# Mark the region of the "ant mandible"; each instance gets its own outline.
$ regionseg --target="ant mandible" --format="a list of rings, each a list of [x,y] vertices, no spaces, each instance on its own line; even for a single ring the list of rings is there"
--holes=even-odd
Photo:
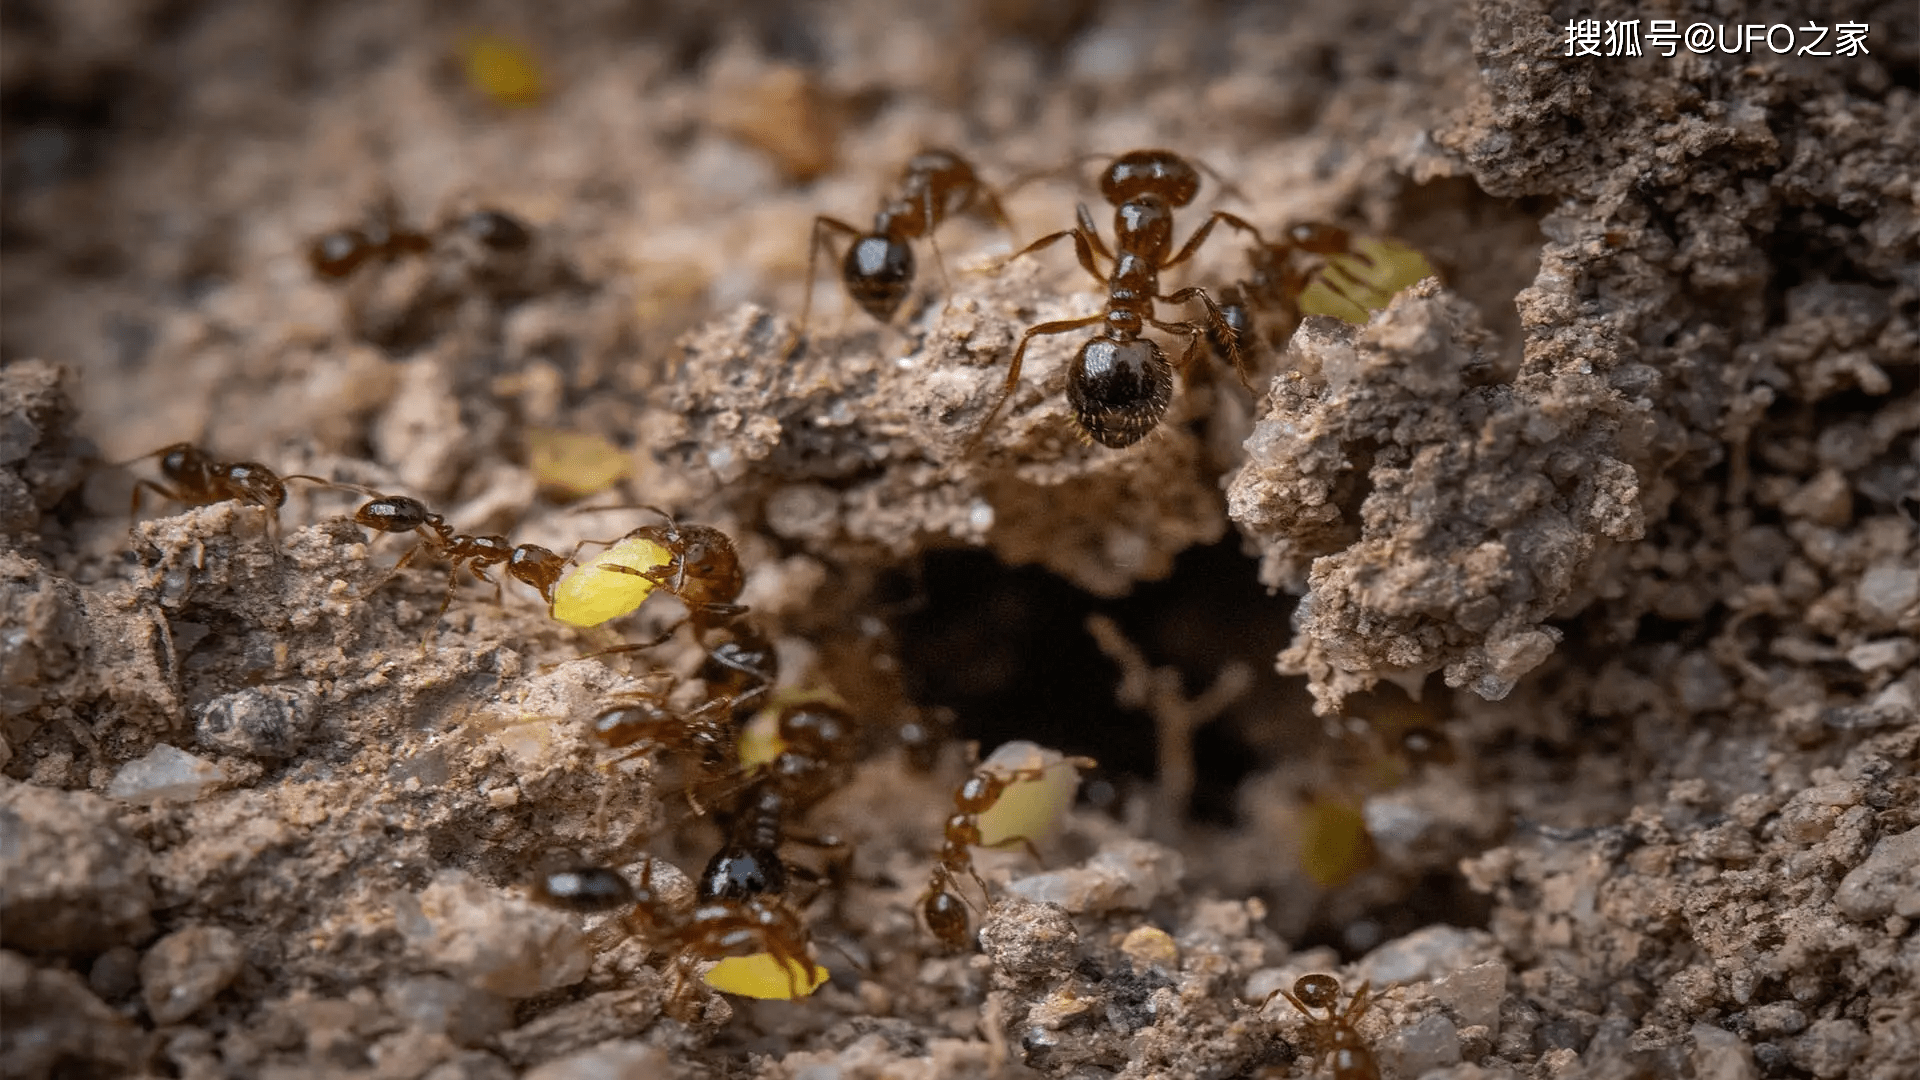
[[[1011,232],[1011,225],[994,191],[980,180],[972,165],[954,151],[928,148],[913,156],[903,170],[898,196],[885,201],[875,215],[873,230],[865,233],[843,220],[823,215],[815,217],[810,241],[808,283],[801,315],[789,351],[798,345],[809,322],[820,250],[830,246],[830,234],[853,238],[842,261],[841,278],[849,296],[877,321],[889,322],[910,289],[915,275],[915,259],[909,240],[924,237],[931,243],[944,284],[946,275],[934,232],[950,216],[977,209]]]
[[[1334,976],[1322,973],[1304,975],[1296,981],[1291,992],[1278,987],[1262,1002],[1262,1011],[1275,995],[1283,995],[1308,1021],[1316,1043],[1316,1054],[1330,1054],[1334,1080],[1380,1080],[1381,1075],[1376,1059],[1355,1026],[1370,1004],[1370,982],[1362,982],[1344,1011],[1335,1009],[1342,984]],[[1325,1018],[1315,1016],[1311,1008],[1325,1009]]]
[[[1173,211],[1192,202],[1201,182],[1195,166],[1169,150],[1140,150],[1115,157],[1102,175],[1100,187],[1114,211],[1115,252],[1108,249],[1084,203],[1077,208],[1078,227],[1045,235],[1011,257],[1015,259],[1071,237],[1081,267],[1106,285],[1109,299],[1104,313],[1035,325],[1025,331],[1014,354],[1002,392],[964,451],[971,454],[1017,386],[1024,355],[1033,337],[1065,333],[1099,323],[1104,328],[1080,348],[1068,370],[1067,393],[1076,424],[1091,439],[1115,450],[1137,443],[1157,426],[1172,400],[1172,367],[1159,345],[1142,334],[1146,325],[1189,338],[1178,365],[1185,370],[1209,328],[1228,326],[1220,307],[1202,287],[1188,287],[1167,295],[1159,292],[1159,273],[1190,259],[1221,222],[1261,238],[1257,228],[1236,215],[1216,209],[1176,253],[1173,249]],[[1156,302],[1181,303],[1199,299],[1207,307],[1208,323],[1161,321],[1154,316]],[[1249,378],[1231,337],[1228,359],[1246,384]],[[1094,256],[1112,261],[1112,273],[1102,276]]]

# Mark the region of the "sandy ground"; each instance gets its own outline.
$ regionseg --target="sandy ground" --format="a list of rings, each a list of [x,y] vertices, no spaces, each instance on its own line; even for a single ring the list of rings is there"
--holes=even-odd
[[[1920,1059],[1920,19],[1910,2],[1662,11],[1686,24],[1868,23],[1868,56],[1565,57],[1569,18],[1651,18],[1627,5],[1353,3],[1288,13],[1268,4],[1015,3],[740,5],[278,5],[91,1],[0,6],[0,306],[0,1074],[30,1077],[1306,1077],[1329,1040],[1271,992],[1315,970],[1376,991],[1356,1030],[1385,1077],[1912,1077]],[[353,526],[354,493],[296,483],[275,527],[259,506],[127,501],[166,443],[422,498],[458,528],[561,549],[644,523],[643,511],[581,512],[535,465],[548,431],[609,439],[631,474],[597,503],[646,501],[733,535],[748,573],[742,600],[777,642],[786,686],[837,690],[861,719],[860,762],[799,827],[844,838],[851,861],[797,896],[831,982],[802,1003],[672,993],[668,951],[529,901],[526,884],[556,856],[656,867],[674,896],[721,839],[680,793],[671,754],[608,771],[582,725],[634,672],[578,654],[618,637],[563,627],[527,590],[463,584],[442,619],[443,564],[386,577],[405,544]],[[999,269],[1016,245],[1070,224],[1102,154],[1166,145],[1215,169],[1178,233],[1223,208],[1269,231],[1321,219],[1414,245],[1441,270],[1361,327],[1319,317],[1255,355],[1254,394],[1210,360],[1189,369],[1159,430],[1124,452],[1076,439],[1065,386],[1079,334],[1037,339],[1014,395],[970,453],[1024,327],[1101,310],[1066,244]],[[1103,762],[1043,855],[980,853],[996,903],[974,916],[981,951],[946,955],[915,915],[965,763],[961,740],[1022,737]],[[816,213],[864,225],[916,150],[955,147],[1006,192],[1013,233],[966,217],[944,225],[899,316],[879,326],[821,273],[805,346],[789,354]],[[434,247],[318,281],[306,245],[386,206]],[[545,94],[517,108],[478,92],[461,65],[484,32],[536,58]],[[1245,274],[1244,241],[1223,230],[1170,283],[1219,287]],[[487,207],[527,223],[528,245],[491,245],[460,224]],[[701,656],[684,634],[640,664],[692,674]],[[677,617],[665,598],[617,628],[638,639]]]

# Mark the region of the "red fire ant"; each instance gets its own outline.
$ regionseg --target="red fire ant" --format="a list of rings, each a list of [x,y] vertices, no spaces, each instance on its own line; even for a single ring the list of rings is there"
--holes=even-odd
[[[256,462],[219,462],[193,444],[182,442],[169,445],[138,458],[159,457],[159,470],[167,483],[141,478],[134,484],[129,515],[138,515],[143,488],[152,490],[165,498],[188,505],[204,505],[227,500],[236,500],[261,507],[267,513],[270,533],[274,536],[276,553],[280,509],[287,499],[286,481],[298,479],[327,484],[322,478],[303,474],[280,476],[266,466]]]
[[[1047,753],[1029,744],[1006,744],[956,788],[953,799],[955,810],[945,824],[944,843],[918,903],[929,930],[951,951],[966,949],[970,927],[964,901],[957,892],[960,873],[969,874],[984,896],[989,891],[972,862],[971,847],[1022,847],[1038,862],[1039,854],[1027,832],[1042,832],[1072,796],[1072,787],[1065,788],[1065,799],[1051,798],[1040,803],[1045,820],[1016,820],[983,822],[985,817],[1000,807],[1003,799],[1014,787],[1047,782],[1050,773],[1063,769],[1077,788],[1077,769],[1091,769],[1098,763],[1086,757],[1053,757],[1041,764],[1008,769],[996,766],[994,761],[1008,756],[1008,747],[1023,747],[1028,760]],[[1030,818],[1035,808],[1024,808]]]
[[[371,260],[395,261],[407,255],[426,253],[433,244],[429,236],[400,224],[396,207],[389,201],[372,214],[363,228],[346,227],[323,233],[310,242],[307,253],[309,265],[317,277],[327,280],[343,280]]]
[[[811,992],[825,976],[809,957],[810,934],[799,916],[772,894],[753,894],[742,898],[702,902],[686,915],[672,909],[653,887],[653,858],[646,858],[637,888],[614,869],[592,866],[572,867],[542,874],[529,890],[536,901],[567,910],[590,913],[626,908],[619,925],[632,936],[673,952],[674,976],[668,999],[682,1013],[690,1011],[687,990],[690,968],[702,961],[765,953],[784,971],[788,999],[797,999]]]
[[[1221,221],[1259,238],[1258,229],[1234,214],[1216,210],[1176,253],[1173,249],[1173,209],[1190,204],[1199,191],[1200,175],[1190,163],[1168,150],[1142,150],[1114,158],[1101,177],[1101,193],[1113,207],[1116,254],[1105,245],[1084,203],[1077,208],[1078,227],[1045,235],[1011,257],[1015,259],[1071,237],[1081,266],[1107,286],[1108,301],[1105,313],[1036,325],[1025,331],[1014,354],[1002,392],[966,447],[971,454],[1017,385],[1024,355],[1033,337],[1065,333],[1099,323],[1104,328],[1080,348],[1067,373],[1067,395],[1077,425],[1089,438],[1115,450],[1132,445],[1154,429],[1166,412],[1172,396],[1172,366],[1158,344],[1141,334],[1146,326],[1187,337],[1188,343],[1177,366],[1186,369],[1210,327],[1228,327],[1222,310],[1203,288],[1191,287],[1160,295],[1159,273],[1191,258]],[[1208,322],[1165,322],[1154,317],[1155,302],[1180,303],[1198,299],[1207,307]],[[1246,383],[1246,371],[1229,335],[1229,359]],[[1113,262],[1111,274],[1102,276],[1095,255]]]
[[[387,495],[337,481],[320,482],[376,496],[355,511],[353,522],[382,533],[398,534],[411,531],[419,534],[421,541],[403,555],[387,576],[397,575],[425,548],[449,561],[447,588],[438,614],[445,615],[457,588],[459,571],[464,566],[474,579],[495,585],[497,601],[501,584],[487,573],[487,567],[504,565],[508,575],[539,592],[550,608],[553,602],[553,591],[570,559],[535,544],[512,545],[505,536],[464,534],[454,530],[444,517],[410,496]]]
[[[1343,1012],[1335,1008],[1342,985],[1330,974],[1316,973],[1299,977],[1291,992],[1278,987],[1262,1002],[1262,1012],[1275,995],[1282,995],[1307,1019],[1316,1044],[1316,1055],[1330,1054],[1334,1080],[1380,1080],[1381,1075],[1375,1058],[1355,1026],[1370,1004],[1370,983],[1362,982]],[[1325,1018],[1315,1016],[1311,1008],[1325,1009]]]
[[[726,625],[748,612],[749,608],[736,602],[746,583],[733,540],[723,531],[712,526],[679,524],[668,512],[652,506],[638,506],[664,518],[666,524],[641,526],[615,541],[586,540],[580,543],[610,545],[634,538],[653,544],[666,553],[665,561],[650,568],[600,562],[596,569],[640,577],[677,597],[686,608],[686,614],[648,642],[623,645],[588,655],[603,655],[644,650],[666,642],[682,625],[691,624],[697,636]],[[628,509],[632,506],[585,507],[589,510]]]
[[[934,234],[939,225],[950,216],[978,209],[1010,232],[1011,225],[994,191],[980,181],[973,167],[956,152],[931,148],[913,156],[903,170],[899,195],[884,202],[876,214],[872,232],[865,233],[838,218],[816,215],[811,235],[807,292],[790,350],[802,339],[809,321],[819,253],[830,245],[830,233],[853,238],[842,263],[841,278],[849,296],[877,321],[889,322],[911,287],[915,273],[915,260],[909,240],[924,237],[931,243],[944,282],[946,275]]]

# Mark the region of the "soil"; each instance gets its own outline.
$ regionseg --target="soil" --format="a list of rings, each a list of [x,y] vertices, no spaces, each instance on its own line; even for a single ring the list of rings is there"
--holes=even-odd
[[[1867,55],[1567,55],[1570,20],[1650,18],[1627,3],[1203,4],[805,3],[259,5],[210,0],[16,1],[1,7],[0,410],[0,1074],[28,1077],[1211,1077],[1323,1075],[1333,1030],[1271,995],[1320,970],[1373,997],[1352,1026],[1384,1077],[1910,1077],[1920,1072],[1920,17],[1911,2],[1661,7],[1686,25],[1866,23]],[[390,573],[405,545],[353,525],[356,492],[296,481],[277,517],[241,500],[184,507],[146,491],[129,533],[128,499],[167,443],[424,499],[458,528],[566,550],[647,522],[645,510],[582,511],[537,459],[554,430],[608,439],[630,475],[589,504],[651,503],[738,541],[752,617],[777,639],[785,685],[835,689],[863,721],[861,764],[799,827],[843,839],[851,860],[796,896],[831,982],[798,1003],[675,991],[667,950],[529,900],[527,882],[557,855],[625,866],[673,900],[720,840],[659,759],[609,769],[581,732],[596,703],[657,665],[690,677],[701,657],[687,633],[631,664],[579,656],[672,625],[670,598],[605,631],[566,628],[528,590],[462,583],[442,618],[443,563]],[[1164,144],[1212,169],[1179,234],[1222,208],[1268,231],[1320,219],[1413,245],[1440,270],[1360,327],[1317,316],[1255,355],[1254,394],[1205,356],[1186,366],[1165,423],[1123,452],[1076,438],[1065,387],[1079,333],[1035,338],[1017,389],[974,447],[1024,327],[1096,313],[1105,299],[1060,247],[1001,266],[1027,240],[1070,224],[1100,155]],[[978,852],[994,902],[972,913],[981,951],[946,955],[916,917],[969,741],[1018,737],[1102,761],[1041,854]],[[855,309],[825,266],[797,349],[814,214],[863,223],[917,149],[952,145],[1003,191],[1015,233],[961,217],[918,246],[919,283],[889,326]],[[435,243],[322,281],[305,257],[317,233],[373,221],[385,208]],[[1170,282],[1218,287],[1246,274],[1245,241],[1226,226]],[[542,92],[483,90],[462,63],[501,44],[536,63]],[[490,207],[526,223],[530,245],[493,244],[463,222]]]

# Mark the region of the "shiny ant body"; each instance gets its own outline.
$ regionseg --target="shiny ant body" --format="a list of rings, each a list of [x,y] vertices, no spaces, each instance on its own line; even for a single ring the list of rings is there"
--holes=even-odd
[[[1335,1008],[1342,987],[1338,979],[1328,974],[1316,973],[1303,976],[1295,981],[1292,991],[1277,987],[1262,1004],[1263,1011],[1274,995],[1282,995],[1307,1019],[1316,1044],[1316,1055],[1330,1055],[1333,1080],[1380,1080],[1381,1073],[1373,1053],[1357,1030],[1356,1023],[1370,1005],[1370,983],[1362,982],[1344,1011]],[[1315,1016],[1313,1008],[1324,1009],[1326,1017]]]
[[[810,242],[807,294],[792,344],[797,345],[808,326],[820,251],[830,247],[830,235],[852,238],[841,267],[841,278],[848,295],[875,320],[889,323],[913,284],[916,263],[910,240],[926,237],[932,244],[943,280],[946,274],[933,233],[947,217],[978,209],[1003,227],[1011,227],[995,192],[981,181],[970,163],[953,151],[930,148],[915,155],[904,167],[898,195],[883,202],[875,217],[873,229],[864,233],[846,221],[824,215],[815,217]]]
[[[1013,785],[1044,780],[1049,771],[1066,766],[1082,769],[1095,767],[1096,761],[1082,757],[1070,757],[1027,768],[1003,770],[984,765],[972,772],[953,793],[954,810],[945,823],[943,845],[918,902],[929,931],[951,952],[967,948],[970,926],[965,902],[958,891],[960,874],[968,874],[984,896],[989,890],[974,865],[971,849],[977,846],[1004,847],[1021,846],[1038,862],[1040,857],[1031,839],[1025,835],[1004,837],[991,844],[984,843],[980,817],[993,809]]]
[[[551,608],[553,591],[570,559],[533,543],[514,545],[505,537],[496,534],[480,535],[457,533],[444,517],[413,497],[366,492],[377,496],[357,509],[352,518],[356,524],[381,532],[395,534],[416,532],[422,541],[405,552],[388,576],[401,572],[423,548],[449,561],[448,584],[439,613],[445,614],[457,588],[459,571],[463,566],[476,579],[496,586],[496,598],[501,584],[487,573],[487,567],[504,566],[508,575],[538,591]]]
[[[648,569],[612,563],[601,564],[598,569],[642,577],[675,596],[685,606],[687,614],[648,642],[626,644],[590,654],[594,656],[645,650],[666,642],[682,625],[691,624],[702,641],[709,632],[731,624],[750,609],[736,602],[744,587],[745,579],[734,542],[724,531],[710,525],[683,525],[665,511],[653,506],[639,506],[666,519],[664,524],[640,526],[614,541],[582,541],[580,547],[590,543],[611,545],[626,539],[640,539],[656,545],[668,552],[668,562]],[[592,510],[623,509],[629,507],[591,507]]]
[[[309,243],[306,259],[317,278],[337,281],[352,276],[358,269],[374,260],[393,262],[407,256],[425,254],[434,247],[434,237],[399,224],[396,212],[389,203],[371,217],[364,227],[345,227],[320,234]],[[440,231],[470,238],[491,252],[514,253],[529,248],[533,236],[529,228],[513,216],[494,209],[479,209],[463,215],[443,227]]]
[[[625,909],[620,920],[621,929],[649,944],[672,951],[675,975],[668,999],[684,1010],[689,971],[701,961],[758,953],[768,954],[786,970],[791,998],[804,996],[796,972],[809,973],[814,969],[809,953],[810,935],[802,919],[773,894],[754,894],[735,899],[701,901],[685,915],[673,909],[655,890],[652,883],[653,858],[646,859],[638,887],[613,869],[580,865],[539,875],[529,891],[537,902],[566,910],[590,914]]]
[[[1102,329],[1080,347],[1067,372],[1067,394],[1076,424],[1088,438],[1115,450],[1137,443],[1156,427],[1171,403],[1173,367],[1158,344],[1142,334],[1148,326],[1189,339],[1177,366],[1186,370],[1210,328],[1226,328],[1226,316],[1206,290],[1194,286],[1161,295],[1158,274],[1190,259],[1221,222],[1260,238],[1256,227],[1226,211],[1214,211],[1177,252],[1172,248],[1174,209],[1190,204],[1199,191],[1200,175],[1192,164],[1168,150],[1142,150],[1121,155],[1110,163],[1101,178],[1101,193],[1114,208],[1115,248],[1109,251],[1084,203],[1077,208],[1078,227],[1045,235],[1011,257],[1015,259],[1071,237],[1081,267],[1105,284],[1109,301],[1101,314],[1035,325],[1025,331],[1012,358],[1004,388],[966,448],[971,453],[1017,386],[1026,349],[1035,336],[1061,334],[1101,323]],[[1155,317],[1156,302],[1181,303],[1199,299],[1208,310],[1207,322],[1165,322]],[[1232,337],[1224,336],[1230,347],[1228,357],[1245,383],[1246,374]],[[1101,274],[1095,255],[1113,262],[1110,274]]]
[[[129,514],[138,515],[143,490],[151,489],[162,497],[188,505],[206,505],[231,499],[261,507],[268,515],[270,532],[276,537],[276,550],[280,511],[287,498],[286,481],[297,479],[326,483],[322,478],[303,474],[293,474],[283,477],[259,462],[224,462],[216,460],[194,444],[182,442],[168,445],[141,457],[159,457],[159,470],[165,482],[142,478],[134,483]]]

